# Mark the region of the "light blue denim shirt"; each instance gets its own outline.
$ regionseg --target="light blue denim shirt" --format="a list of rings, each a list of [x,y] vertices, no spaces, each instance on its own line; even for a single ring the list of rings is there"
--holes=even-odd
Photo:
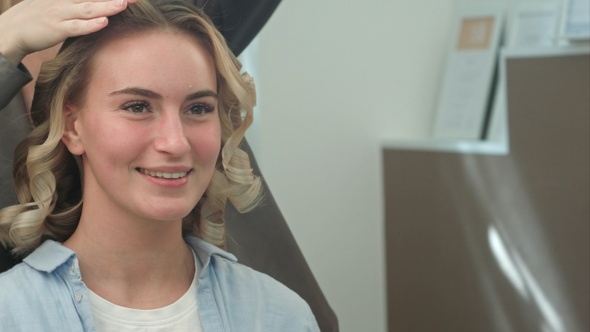
[[[206,242],[194,237],[187,237],[186,241],[194,249],[203,267],[200,273],[197,291],[199,313],[204,332],[231,331],[282,331],[320,331],[308,304],[295,293],[277,281],[266,275],[238,263],[234,256]],[[78,260],[74,252],[54,241],[47,240],[21,263],[0,275],[0,331],[76,331],[95,331],[89,299],[89,292],[82,279],[78,266]]]

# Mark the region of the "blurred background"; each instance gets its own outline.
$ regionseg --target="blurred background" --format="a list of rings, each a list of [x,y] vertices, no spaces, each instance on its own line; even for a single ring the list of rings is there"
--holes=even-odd
[[[386,228],[386,209],[383,150],[395,142],[431,141],[436,109],[458,12],[465,6],[482,3],[468,0],[406,1],[391,0],[339,1],[284,0],[242,58],[255,79],[259,95],[255,123],[248,137],[267,181],[324,293],[338,317],[341,331],[388,331]],[[526,2],[522,0],[490,0],[484,3],[503,6],[507,11]],[[547,331],[565,331],[568,324],[545,324]],[[486,241],[497,242],[496,230],[488,229]],[[419,243],[433,241],[432,237],[416,237],[406,241]],[[588,327],[587,315],[577,327]],[[588,220],[582,220],[581,230],[588,230]],[[442,326],[440,331],[462,331],[448,327]],[[428,294],[422,292],[422,301],[429,302]],[[582,284],[581,291],[588,293],[588,284]],[[548,2],[527,0],[527,4]],[[586,302],[581,308],[589,309]],[[588,146],[588,141],[579,143]]]

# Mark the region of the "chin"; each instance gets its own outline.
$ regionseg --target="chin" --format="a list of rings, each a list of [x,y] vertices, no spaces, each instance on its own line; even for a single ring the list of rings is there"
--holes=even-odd
[[[135,207],[136,214],[144,218],[156,221],[177,221],[181,220],[191,213],[198,203],[200,196],[195,195],[193,196],[183,195],[182,197],[170,198],[161,197],[157,199],[146,199],[139,201]]]
[[[170,222],[175,221],[181,221],[191,212],[192,208],[175,209],[174,210],[170,209],[161,209],[157,211],[153,211],[145,213],[144,215],[146,218],[158,221]]]

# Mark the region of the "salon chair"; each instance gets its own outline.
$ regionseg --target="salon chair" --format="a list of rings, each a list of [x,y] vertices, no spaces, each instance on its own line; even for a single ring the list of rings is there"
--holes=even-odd
[[[241,263],[271,276],[287,286],[300,295],[310,306],[322,331],[338,331],[338,324],[336,316],[323,294],[266,183],[264,181],[265,201],[261,206],[246,214],[240,214],[229,203],[226,212],[227,243],[228,251],[235,255]],[[194,0],[193,2],[204,9],[224,36],[235,54],[240,54],[264,25],[277,7],[281,0],[253,0],[247,1],[225,0]],[[16,199],[12,189],[12,172],[11,159],[15,146],[29,131],[27,119],[15,111],[22,109],[22,97],[18,94],[4,110],[0,111],[0,208],[16,203]],[[0,245],[0,272],[7,270],[19,261]],[[245,140],[241,147],[248,153],[255,173],[263,176],[250,147]]]

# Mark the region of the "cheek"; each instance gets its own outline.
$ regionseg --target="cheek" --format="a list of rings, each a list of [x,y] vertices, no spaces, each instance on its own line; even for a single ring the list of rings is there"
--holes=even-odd
[[[97,161],[103,163],[126,163],[130,157],[136,155],[141,151],[145,150],[148,143],[146,138],[150,136],[141,127],[137,128],[133,126],[124,126],[119,124],[115,121],[103,121],[103,119],[92,118],[86,125],[83,137],[83,142],[88,156],[95,159],[99,156]]]
[[[190,136],[192,148],[196,153],[196,158],[198,158],[200,163],[215,164],[220,152],[221,138],[221,134],[219,126],[209,126],[209,127],[200,129]]]

